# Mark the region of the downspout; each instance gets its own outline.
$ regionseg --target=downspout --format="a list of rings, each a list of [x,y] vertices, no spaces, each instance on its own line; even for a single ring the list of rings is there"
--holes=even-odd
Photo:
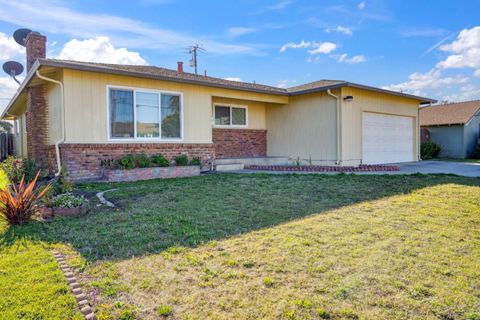
[[[48,78],[40,74],[38,70],[36,72],[37,77],[43,80],[54,83],[60,86],[61,92],[60,91],[61,101],[60,100],[61,107],[60,105],[61,113],[61,128],[62,136],[59,140],[55,142],[55,148],[57,167],[57,172],[55,173],[55,177],[58,177],[61,173],[62,168],[60,154],[59,145],[65,141],[65,128],[64,105],[64,88],[63,83],[59,81],[54,79]]]
[[[340,97],[332,93],[330,89],[328,89],[326,93],[336,99],[336,132],[337,136],[336,143],[336,150],[337,156],[336,154],[337,159],[336,163],[337,165],[341,165],[341,159],[342,155],[341,146],[342,145],[341,140],[341,102]]]

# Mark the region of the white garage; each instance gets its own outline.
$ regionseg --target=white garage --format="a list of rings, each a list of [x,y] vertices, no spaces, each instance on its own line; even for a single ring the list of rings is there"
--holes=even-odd
[[[415,161],[414,154],[414,118],[405,116],[402,116],[363,112],[362,117],[362,164],[380,164]]]

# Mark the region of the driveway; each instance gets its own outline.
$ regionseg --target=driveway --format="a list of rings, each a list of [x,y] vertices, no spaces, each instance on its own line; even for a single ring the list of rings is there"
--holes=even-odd
[[[480,163],[466,162],[443,161],[431,160],[426,161],[403,163],[397,163],[393,165],[400,167],[400,171],[392,172],[379,172],[357,173],[355,174],[412,174],[416,173],[427,174],[453,174],[462,176],[473,177],[480,177]]]

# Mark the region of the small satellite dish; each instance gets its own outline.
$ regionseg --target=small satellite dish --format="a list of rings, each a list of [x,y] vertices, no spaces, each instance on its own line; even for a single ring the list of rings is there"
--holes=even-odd
[[[14,61],[8,61],[3,64],[3,68],[4,72],[11,76],[19,85],[20,83],[16,78],[16,76],[22,73],[24,69],[23,65],[18,62]]]
[[[32,30],[23,28],[19,29],[18,29],[14,32],[13,37],[16,42],[22,46],[25,46],[25,41],[28,35],[28,34],[32,32]]]

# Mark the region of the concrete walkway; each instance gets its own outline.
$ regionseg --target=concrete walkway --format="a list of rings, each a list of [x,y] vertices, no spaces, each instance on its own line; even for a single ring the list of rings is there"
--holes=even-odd
[[[384,174],[413,174],[417,173],[426,174],[452,174],[470,177],[480,177],[480,163],[466,162],[443,161],[431,160],[426,161],[392,164],[400,167],[400,171],[357,172],[354,174],[375,174],[379,175]],[[282,174],[290,174],[294,173],[299,174],[339,174],[336,172],[332,173],[318,172],[296,172],[274,171],[250,170],[244,169],[246,170],[230,171],[232,173],[259,173]]]

